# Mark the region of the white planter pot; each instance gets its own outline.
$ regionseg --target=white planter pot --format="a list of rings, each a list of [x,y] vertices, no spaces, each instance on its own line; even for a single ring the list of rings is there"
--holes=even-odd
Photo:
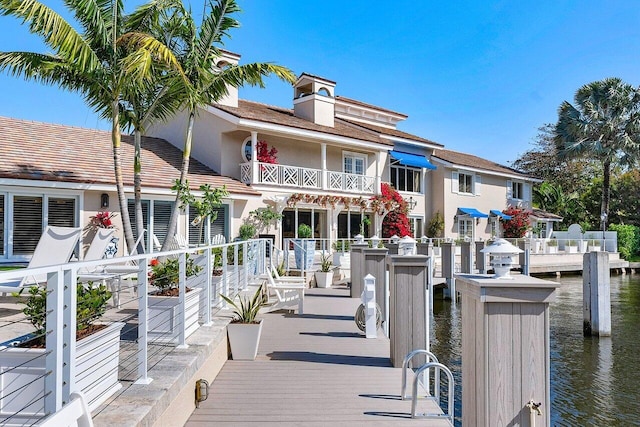
[[[263,319],[257,324],[230,323],[227,327],[228,335],[233,360],[255,360],[257,353],[261,334]]]
[[[586,253],[587,251],[588,242],[586,241],[579,241],[578,243],[579,251],[582,253]]]
[[[547,252],[551,254],[557,254],[558,252],[558,247],[556,246],[547,246]]]
[[[566,246],[566,252],[569,253],[578,253],[578,247],[576,246]]]
[[[148,295],[149,316],[148,327],[148,338],[151,342],[174,343],[178,343],[179,330],[178,328],[183,326],[178,314],[179,297]],[[185,338],[189,336],[199,328],[198,317],[199,312],[201,288],[192,288],[191,292],[187,292],[185,297],[186,323]]]
[[[3,373],[0,377],[0,418],[4,419],[15,413],[5,426],[32,425],[44,415],[43,406],[45,363],[45,349],[35,349],[12,347],[0,351],[0,369]],[[77,342],[76,347],[76,388],[84,393],[90,410],[94,410],[122,387],[118,380],[120,333],[125,324],[121,322],[113,322],[103,329]]]
[[[316,284],[318,288],[327,288],[331,287],[333,279],[333,274],[335,274],[331,271],[332,272],[315,272],[315,274]]]
[[[601,251],[601,246],[597,245],[599,246],[589,246],[589,251],[592,252],[597,252]]]

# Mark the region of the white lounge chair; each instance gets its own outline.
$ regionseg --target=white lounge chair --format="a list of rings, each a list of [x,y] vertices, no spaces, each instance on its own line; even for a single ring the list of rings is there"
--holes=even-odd
[[[297,305],[299,315],[304,314],[304,293],[306,286],[306,284],[302,282],[293,282],[277,281],[268,273],[266,276],[268,293],[270,297],[272,291],[275,295],[276,301],[267,308],[267,311],[273,311],[286,308],[290,309]]]
[[[93,427],[94,425],[84,396],[79,392],[73,392],[70,396],[70,401],[66,404],[56,413],[48,416],[38,424],[41,427]]]
[[[43,267],[67,263],[76,247],[82,231],[81,228],[52,226],[47,226],[44,231],[35,249],[32,257],[27,268]],[[46,282],[47,278],[46,274],[25,276],[20,280],[16,280],[4,282],[0,282],[0,293],[7,294],[18,292],[22,289],[37,285]]]
[[[114,306],[119,306],[119,296],[118,294],[119,286],[116,287],[116,281],[120,280],[120,274],[105,272],[104,266],[99,266],[92,268],[82,268],[78,270],[78,279],[82,282],[93,282],[97,281],[110,288],[112,294]],[[115,229],[109,229],[99,228],[96,233],[84,257],[83,261],[90,261],[99,260],[105,258],[105,252],[115,232]]]

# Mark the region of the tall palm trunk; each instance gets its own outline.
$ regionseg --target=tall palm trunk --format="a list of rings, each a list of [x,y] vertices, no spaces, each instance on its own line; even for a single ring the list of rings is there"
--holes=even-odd
[[[610,197],[610,185],[611,163],[611,159],[606,159],[603,164],[603,186],[601,208],[601,219],[602,231],[606,230],[606,226],[608,217]]]
[[[186,182],[189,170],[190,157],[192,142],[193,129],[195,118],[195,110],[193,109],[189,111],[188,122],[185,137],[185,142],[183,150],[183,154],[180,178],[180,182],[168,227],[167,236],[162,246],[162,251],[168,250],[171,241],[176,233],[177,229],[178,218],[180,214],[181,196],[181,191]]]
[[[138,128],[134,132],[134,194],[136,235],[139,236],[143,233],[144,227],[144,222],[142,206],[141,189],[141,184],[142,180],[141,175],[141,140],[142,134]],[[146,252],[145,247],[145,239],[141,241],[143,252]]]
[[[114,171],[118,198],[125,240],[129,252],[133,247],[135,242],[133,236],[124,187],[120,152],[121,150],[121,136],[119,126],[119,118],[118,101],[116,98],[112,103],[112,143],[113,151]]]

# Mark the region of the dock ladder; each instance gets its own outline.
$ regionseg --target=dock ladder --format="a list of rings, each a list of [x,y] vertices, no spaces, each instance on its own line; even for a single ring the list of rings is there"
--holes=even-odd
[[[449,368],[439,362],[436,356],[427,350],[420,349],[410,352],[404,359],[402,369],[401,399],[404,400],[412,399],[411,418],[426,418],[447,419],[453,426],[454,422],[454,392],[455,386],[453,376]],[[442,372],[446,375],[448,388],[447,393],[447,400],[448,404],[446,413],[417,413],[418,391],[418,386],[420,382],[427,394],[424,398],[433,400],[440,407],[441,380]],[[407,396],[407,372],[409,369],[409,364],[414,357],[419,355],[423,355],[427,357],[427,362],[415,371],[412,386],[412,391],[411,396]],[[434,377],[433,386],[433,391],[431,385],[431,370],[433,370]],[[424,374],[426,374],[426,381],[420,381]]]

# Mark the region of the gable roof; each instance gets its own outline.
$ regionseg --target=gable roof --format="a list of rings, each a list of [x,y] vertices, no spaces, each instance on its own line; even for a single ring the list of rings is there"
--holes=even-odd
[[[336,119],[334,127],[325,126],[316,124],[311,121],[304,119],[295,116],[293,110],[251,101],[243,100],[238,100],[238,107],[233,107],[214,103],[212,107],[228,113],[236,117],[301,129],[315,131],[364,141],[377,143],[392,146],[392,142],[381,138],[374,134],[366,130],[357,128]]]
[[[341,120],[346,122],[352,125],[361,127],[375,132],[384,135],[392,137],[396,137],[418,142],[439,147],[445,147],[441,144],[422,137],[405,132],[395,129],[388,128],[381,126],[349,120],[342,118],[336,118],[336,121]]]
[[[336,96],[336,100],[343,101],[347,103],[357,105],[361,107],[364,107],[369,109],[376,110],[403,117],[406,118],[405,119],[409,117],[405,114],[399,112],[384,108],[357,100],[350,98],[342,96]]]
[[[0,137],[2,141],[2,162],[0,162],[0,178],[115,185],[111,136],[111,132],[2,117],[0,117]],[[142,137],[142,187],[171,188],[179,175],[182,159],[182,152],[162,138]],[[225,185],[230,193],[250,195],[260,195],[255,190],[233,178],[222,176],[196,160],[191,158],[188,178],[191,188],[195,190],[202,184],[209,184],[216,188]],[[122,135],[121,153],[124,184],[133,187],[133,177],[134,137],[129,135]]]
[[[515,169],[472,155],[464,153],[443,149],[439,149],[434,151],[432,158],[439,159],[452,165],[484,170],[497,173],[517,176],[523,179],[533,179],[533,178]]]

